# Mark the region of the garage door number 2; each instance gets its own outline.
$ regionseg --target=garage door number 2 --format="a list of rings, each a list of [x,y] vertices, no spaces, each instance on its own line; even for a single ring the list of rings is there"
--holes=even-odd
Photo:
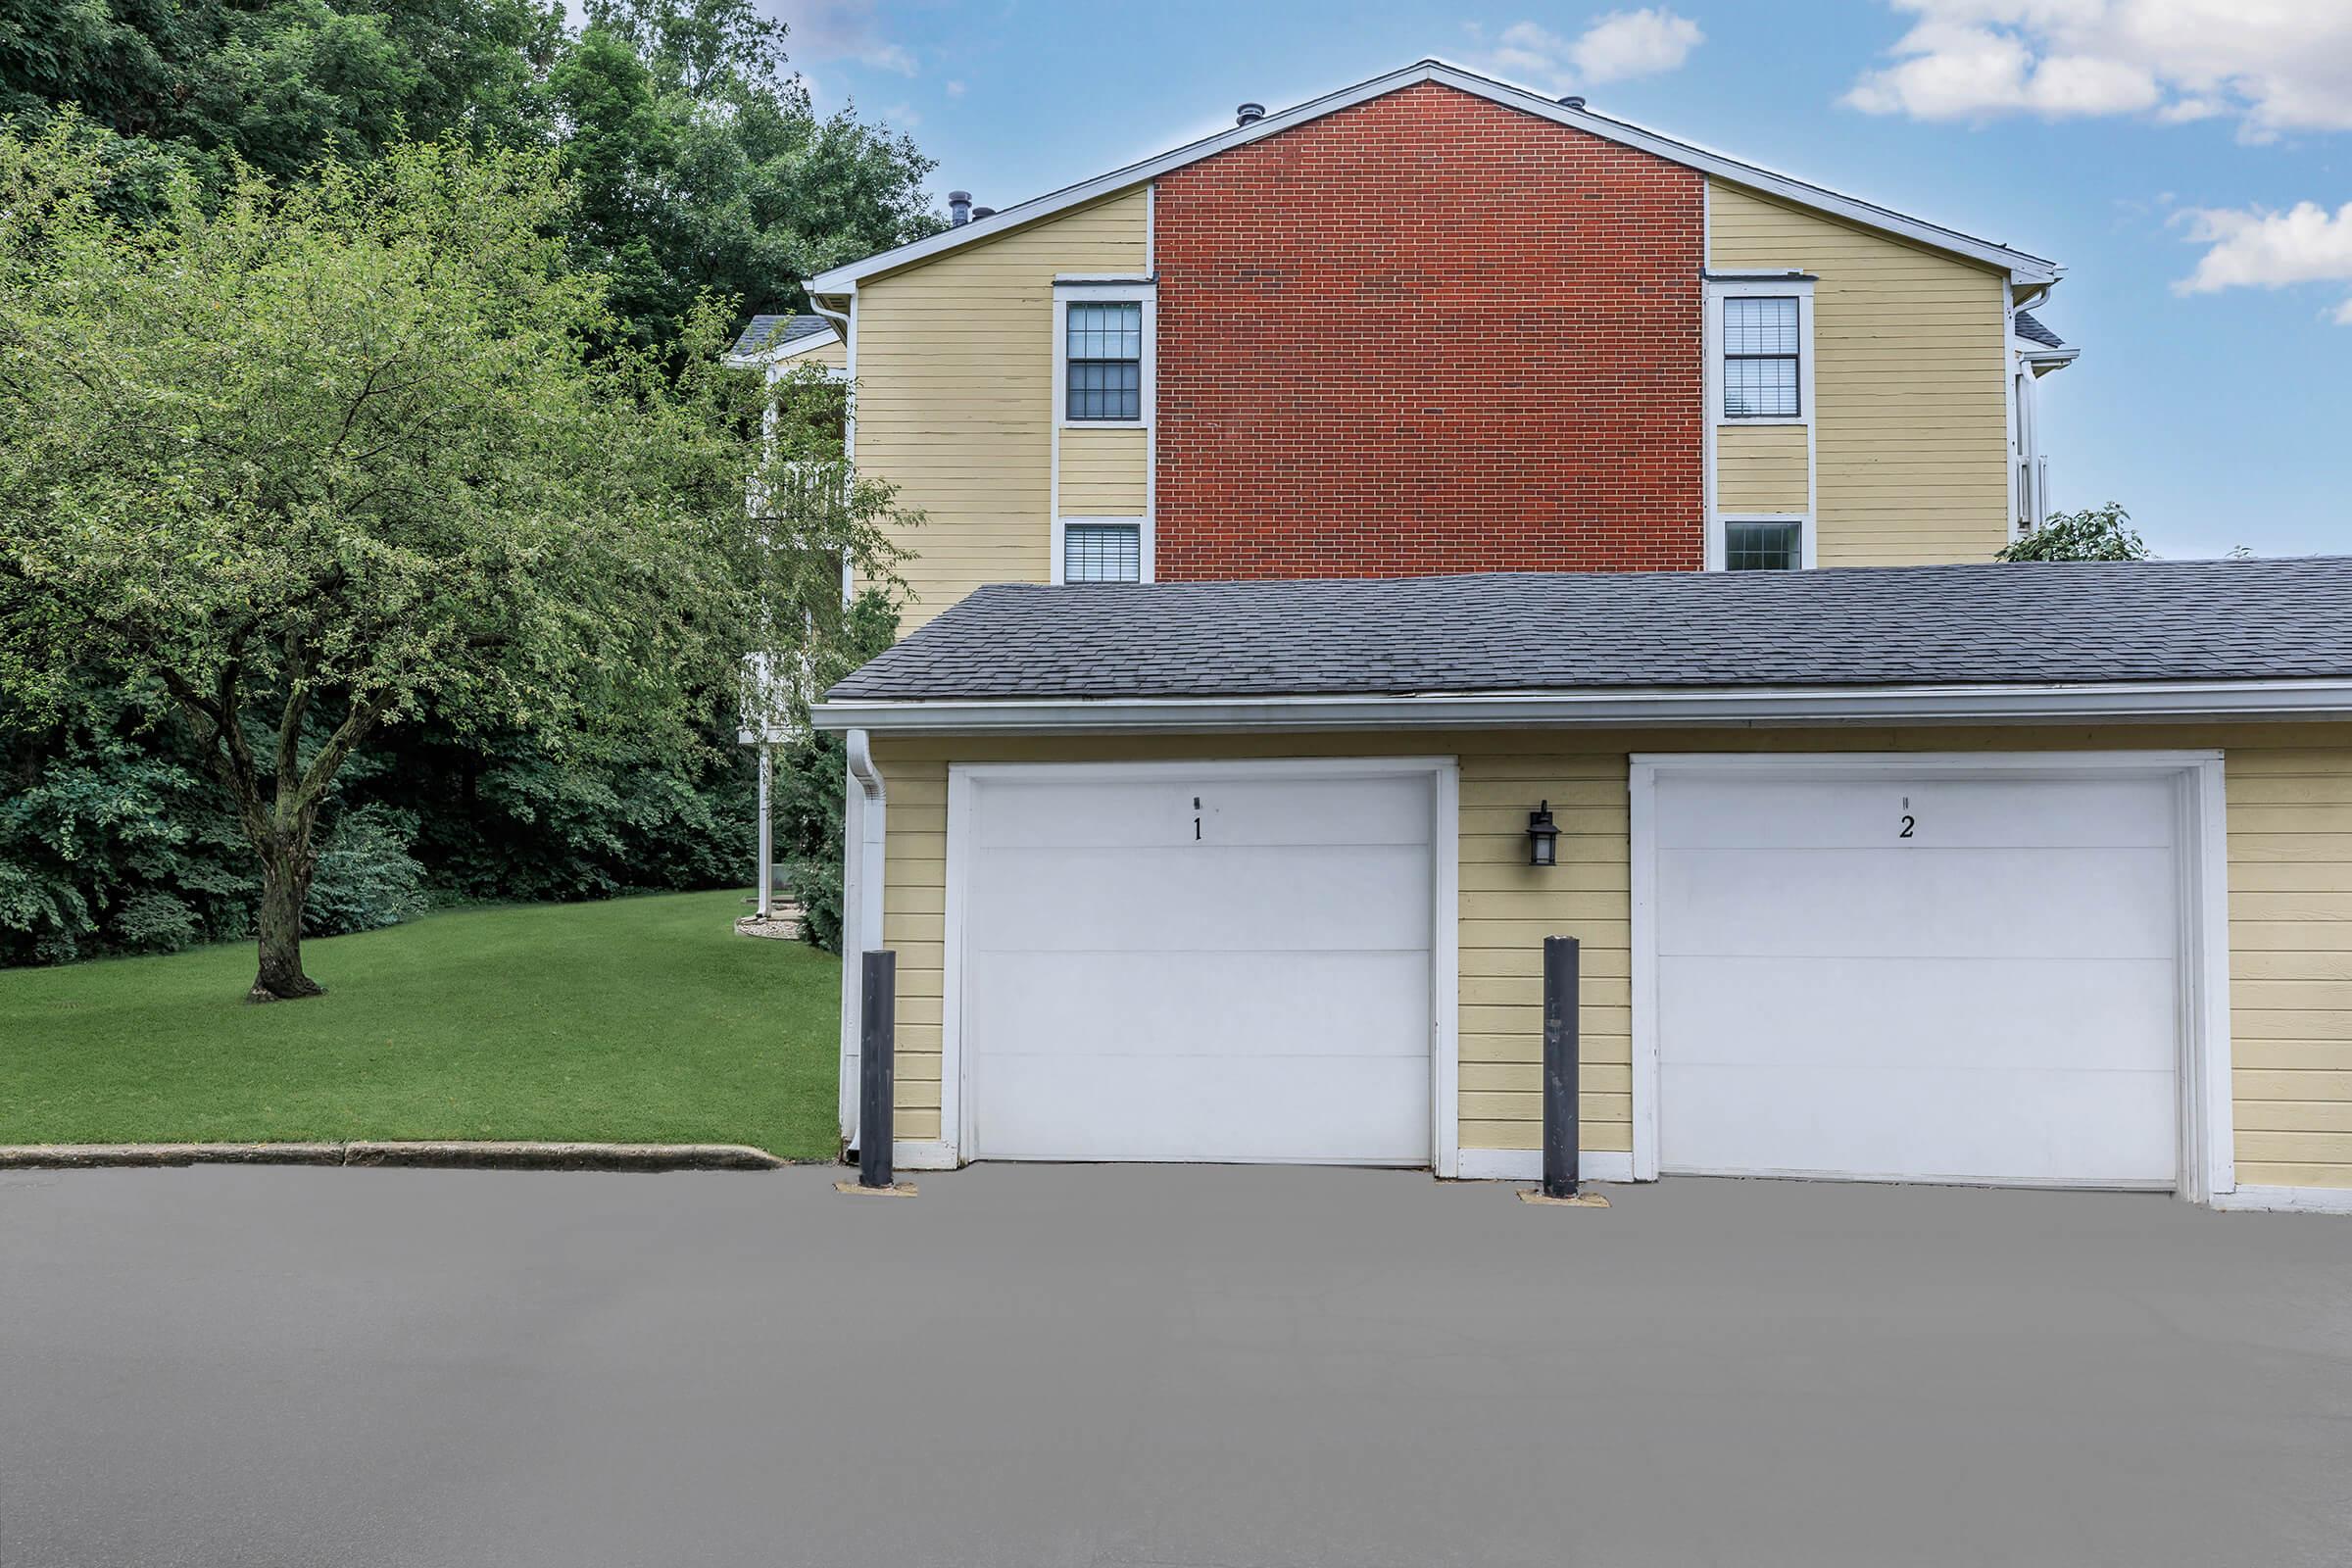
[[[1907,796],[1901,800],[1905,811],[1900,817],[1899,839],[1906,840],[1912,839],[1917,825],[1915,816],[1908,812],[1909,802]]]

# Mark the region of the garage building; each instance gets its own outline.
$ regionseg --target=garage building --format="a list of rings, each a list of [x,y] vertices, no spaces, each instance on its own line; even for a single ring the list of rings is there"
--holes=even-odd
[[[1320,1162],[1426,1167],[1443,1176],[1531,1178],[1538,1168],[1542,938],[1582,940],[1584,1174],[1607,1181],[1694,1173],[2164,1190],[2223,1205],[2352,1208],[2352,560],[1971,565],[1769,573],[1529,573],[1384,580],[984,588],[833,689],[816,718],[851,741],[849,928],[855,946],[899,952],[897,1159],[912,1169],[990,1159]],[[844,1128],[855,1105],[857,997],[844,988]],[[1531,817],[1557,825],[1556,864],[1530,864]]]

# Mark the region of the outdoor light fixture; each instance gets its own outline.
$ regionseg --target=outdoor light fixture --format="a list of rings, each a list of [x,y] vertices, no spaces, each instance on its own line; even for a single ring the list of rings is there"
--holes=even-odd
[[[1556,841],[1558,833],[1546,799],[1530,814],[1527,832],[1530,843],[1530,865],[1548,868],[1556,863]]]

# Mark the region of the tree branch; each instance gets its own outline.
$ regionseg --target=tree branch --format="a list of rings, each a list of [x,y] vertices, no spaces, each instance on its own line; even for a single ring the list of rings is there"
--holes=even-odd
[[[384,708],[373,697],[355,700],[349,712],[316,757],[303,776],[297,800],[297,808],[306,811],[314,809],[349,754],[374,728],[384,712]]]
[[[280,717],[276,741],[274,780],[280,816],[285,817],[292,803],[290,797],[296,786],[302,723],[312,699],[300,642],[296,634],[288,633],[284,643],[287,694]]]

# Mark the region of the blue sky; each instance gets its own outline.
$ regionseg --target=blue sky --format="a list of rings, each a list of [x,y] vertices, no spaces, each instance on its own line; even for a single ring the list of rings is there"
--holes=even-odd
[[[1283,4],[1219,0],[1180,7],[1067,5],[1032,0],[768,0],[794,29],[787,45],[821,108],[845,102],[908,131],[940,162],[935,192],[968,187],[983,205],[1005,205],[1227,125],[1240,100],[1281,107],[1433,54],[1556,93],[1583,90],[1596,109],[2061,261],[2069,273],[2041,314],[2084,355],[2042,389],[2055,501],[2066,509],[2119,499],[2164,557],[2352,551],[2352,0],[1676,0],[1665,6]]]

